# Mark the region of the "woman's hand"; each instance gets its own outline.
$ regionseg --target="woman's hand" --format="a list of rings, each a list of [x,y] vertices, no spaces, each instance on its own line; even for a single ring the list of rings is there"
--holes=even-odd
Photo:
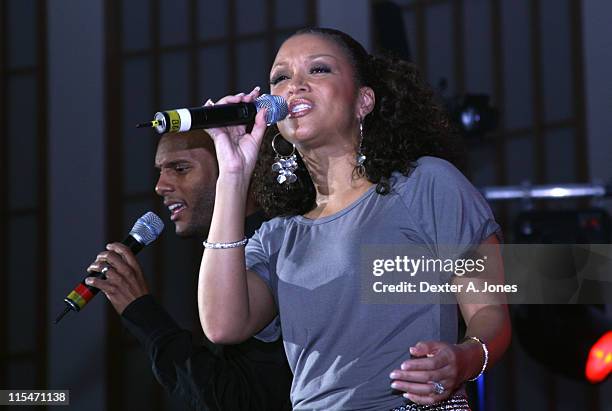
[[[450,397],[453,393],[462,383],[478,374],[483,360],[483,354],[480,344],[465,343],[457,345],[436,341],[418,342],[409,352],[414,357],[403,362],[400,368],[392,371],[389,377],[392,379],[391,388],[404,392],[403,396],[418,404],[433,404]],[[444,386],[444,391],[438,395],[435,390],[436,382]]]
[[[223,127],[207,129],[208,134],[211,136],[214,142],[219,168],[219,176],[230,175],[243,177],[248,180],[254,168],[263,136],[266,129],[265,116],[265,108],[256,113],[255,122],[251,132],[247,134],[245,125]],[[210,99],[206,102],[205,106],[246,102],[251,102],[259,96],[259,87],[255,87],[249,94],[242,93],[224,97],[214,104]]]

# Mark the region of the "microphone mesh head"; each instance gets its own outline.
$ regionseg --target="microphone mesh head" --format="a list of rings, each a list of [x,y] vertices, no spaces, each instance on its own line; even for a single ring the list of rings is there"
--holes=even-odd
[[[266,119],[266,123],[270,125],[282,120],[288,115],[289,111],[288,106],[286,102],[282,97],[274,95],[264,94],[257,98],[254,102],[258,111],[263,108],[267,108]]]
[[[160,235],[164,228],[164,223],[154,212],[148,212],[138,219],[129,234],[145,245],[148,245],[156,239]]]

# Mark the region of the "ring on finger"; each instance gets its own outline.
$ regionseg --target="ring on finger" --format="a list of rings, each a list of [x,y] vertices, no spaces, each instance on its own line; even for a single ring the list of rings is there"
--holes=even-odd
[[[106,266],[103,268],[101,268],[103,269],[99,272],[104,275],[105,274],[109,271],[110,267],[111,266],[106,265],[108,266]]]
[[[434,393],[440,395],[444,393],[446,389],[442,383],[436,381],[432,381],[433,389]]]

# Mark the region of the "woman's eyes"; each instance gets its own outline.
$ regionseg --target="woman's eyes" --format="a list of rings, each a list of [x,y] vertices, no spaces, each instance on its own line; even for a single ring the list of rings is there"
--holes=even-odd
[[[313,66],[309,71],[310,74],[331,73],[331,70],[329,67],[325,66]],[[270,84],[274,86],[283,81],[289,78],[287,75],[282,74],[277,76],[270,80]]]
[[[332,71],[326,66],[315,66],[309,71],[312,73],[328,73]]]
[[[274,78],[270,80],[270,85],[275,85],[288,78],[288,77],[284,75],[279,75],[281,76],[274,77]]]

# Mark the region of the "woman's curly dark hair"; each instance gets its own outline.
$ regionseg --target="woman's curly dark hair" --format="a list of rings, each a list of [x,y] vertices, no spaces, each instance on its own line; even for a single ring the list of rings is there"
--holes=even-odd
[[[375,94],[375,106],[363,121],[363,134],[362,151],[367,158],[365,162],[366,178],[377,186],[376,192],[383,195],[390,192],[390,178],[393,171],[407,174],[414,168],[419,157],[427,155],[444,158],[462,169],[463,152],[457,136],[444,110],[435,100],[433,91],[422,78],[415,65],[391,56],[370,56],[359,43],[345,33],[333,29],[310,28],[298,31],[293,35],[308,34],[320,35],[332,40],[346,52],[353,66],[357,87],[371,87]],[[271,168],[276,156],[270,142],[279,131],[274,125],[266,131],[253,176],[252,187],[257,201],[268,217],[298,215],[303,214],[315,208],[316,192],[308,171],[298,154],[297,182],[288,186],[279,184]]]

